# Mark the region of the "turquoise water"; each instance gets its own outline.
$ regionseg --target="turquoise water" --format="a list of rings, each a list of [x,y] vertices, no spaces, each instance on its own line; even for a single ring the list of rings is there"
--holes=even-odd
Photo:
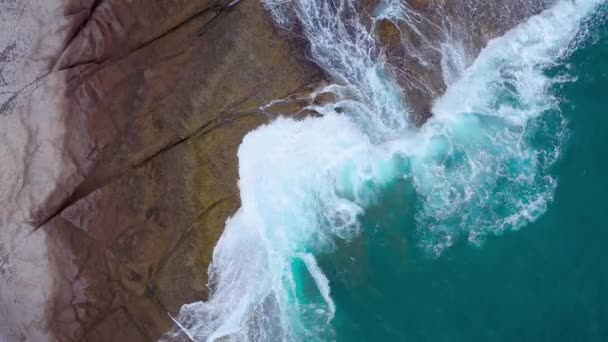
[[[465,69],[466,54],[460,39],[448,30],[440,43],[443,65],[453,66],[444,75],[448,90],[433,103],[433,117],[420,129],[409,123],[407,104],[373,36],[362,22],[354,0],[296,0],[288,2],[264,2],[279,27],[288,28],[297,21],[311,45],[311,56],[335,82],[317,91],[334,93],[337,102],[311,107],[322,116],[300,120],[280,118],[247,134],[238,150],[241,207],[227,222],[209,268],[210,300],[184,305],[169,337],[186,337],[194,341],[539,341],[608,341],[606,276],[603,258],[608,239],[604,217],[608,147],[601,134],[608,128],[604,90],[608,85],[608,6],[604,0],[563,0],[490,42]],[[388,0],[380,14],[414,27],[421,22],[408,6]]]
[[[550,75],[568,75],[577,79],[553,85],[552,90],[559,98],[562,115],[566,118],[569,135],[564,143],[562,155],[549,171],[558,180],[553,202],[538,220],[520,229],[489,237],[478,247],[461,238],[437,258],[420,245],[420,234],[416,227],[415,213],[419,202],[410,182],[403,180],[395,183],[382,193],[380,202],[367,210],[361,219],[364,228],[361,235],[352,241],[339,243],[333,252],[319,255],[319,263],[329,280],[337,311],[332,323],[337,341],[608,341],[608,268],[606,264],[608,247],[608,113],[608,24],[600,18],[607,12],[604,6],[589,24],[590,33],[574,53],[546,72]],[[540,134],[531,138],[537,144],[543,144],[547,138]],[[550,116],[537,119],[543,124],[555,125]]]

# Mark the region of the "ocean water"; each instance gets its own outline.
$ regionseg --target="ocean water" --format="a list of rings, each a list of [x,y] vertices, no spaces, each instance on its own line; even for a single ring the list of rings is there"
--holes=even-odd
[[[367,29],[350,1],[300,0],[266,4],[279,26],[286,27],[297,20],[311,44],[311,56],[336,82],[322,90],[336,93],[338,102],[314,108],[324,116],[297,121],[283,117],[246,135],[238,153],[242,207],[227,222],[209,270],[211,295],[208,301],[186,304],[176,320],[179,324],[168,336],[200,341],[578,341],[608,341],[608,268],[603,265],[608,245],[606,206],[608,144],[601,135],[608,126],[608,97],[603,95],[608,83],[608,6],[601,0],[563,0],[490,42],[470,66],[464,65],[456,41],[444,40],[444,65],[454,66],[445,77],[449,89],[433,105],[433,118],[420,129],[410,125],[407,104]]]
[[[604,5],[589,23],[587,35],[573,53],[546,70],[546,74],[568,76],[568,80],[551,86],[551,92],[555,94],[568,131],[560,158],[548,170],[557,183],[553,199],[542,216],[518,230],[487,237],[480,246],[475,247],[462,238],[438,257],[432,257],[419,245],[420,233],[414,218],[420,204],[420,199],[407,180],[398,182],[382,193],[380,201],[362,216],[363,232],[356,240],[340,244],[335,251],[319,256],[319,263],[329,280],[337,312],[332,324],[336,333],[336,340],[345,341],[608,341],[608,269],[605,264],[608,247],[608,202],[605,197],[608,192],[608,142],[605,137],[608,127],[608,97],[604,94],[608,86],[608,24],[602,17],[608,9]],[[531,139],[542,148],[548,139],[541,134]],[[553,125],[551,118],[541,117],[537,121],[544,125]]]

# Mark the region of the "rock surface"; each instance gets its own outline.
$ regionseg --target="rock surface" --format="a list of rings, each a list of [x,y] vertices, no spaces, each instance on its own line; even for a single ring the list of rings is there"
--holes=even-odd
[[[1,187],[2,223],[0,258],[0,341],[154,341],[173,325],[168,313],[176,314],[183,303],[206,298],[206,270],[225,219],[239,207],[236,151],[244,134],[279,114],[277,109],[262,107],[274,99],[304,96],[324,77],[306,58],[303,43],[275,30],[259,1],[247,0],[233,6],[210,0],[124,1],[68,1],[44,2],[2,2],[2,14],[8,13],[13,32],[5,36],[4,79],[14,77],[1,88],[12,94],[1,98],[2,161],[14,162],[10,168],[3,166]],[[300,111],[305,103],[287,100],[280,113]],[[46,63],[31,63],[29,59],[44,53]],[[38,39],[46,46],[28,46]],[[19,35],[24,30],[32,30],[31,36]],[[27,74],[10,73],[14,70],[27,70]],[[46,33],[42,30],[60,22]]]
[[[312,90],[327,82],[326,77],[307,57],[306,44],[296,35],[276,29],[259,0],[242,0],[237,3],[220,0],[0,0],[0,239],[0,341],[153,341],[173,326],[171,318],[184,303],[205,299],[207,270],[213,248],[222,231],[225,219],[239,207],[236,151],[244,135],[278,115],[317,115],[305,106],[334,101],[328,92],[311,99]],[[386,47],[388,60],[413,107],[419,125],[427,118],[432,99],[444,90],[440,57],[423,39],[439,43],[444,32],[433,29],[441,20],[440,9],[461,20],[470,19],[457,11],[457,1],[410,0],[406,3],[423,19],[424,38],[401,20],[381,20],[375,28],[378,40]],[[486,41],[516,23],[512,20],[496,26],[497,18],[490,16],[482,27],[463,27],[458,30],[474,32],[463,45],[473,58]],[[428,52],[430,64],[419,64],[410,51]],[[375,0],[361,2],[363,7],[373,13]],[[536,7],[516,17],[521,18],[540,9]]]

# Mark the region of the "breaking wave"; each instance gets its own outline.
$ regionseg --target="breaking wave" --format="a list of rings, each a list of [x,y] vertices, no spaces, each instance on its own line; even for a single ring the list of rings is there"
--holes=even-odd
[[[287,26],[297,21],[310,41],[312,57],[336,82],[317,92],[332,92],[338,98],[334,103],[313,107],[322,117],[297,120],[282,117],[248,134],[239,148],[239,183],[242,206],[226,223],[225,230],[215,249],[209,271],[211,294],[208,301],[184,305],[179,316],[179,325],[168,336],[186,335],[194,341],[298,341],[331,340],[334,336],[330,323],[335,311],[330,284],[314,258],[315,253],[331,251],[336,239],[350,240],[361,230],[358,220],[367,207],[377,201],[384,188],[400,177],[410,178],[419,199],[416,214],[418,244],[434,255],[439,255],[461,237],[479,245],[488,235],[521,228],[544,213],[553,196],[557,181],[550,175],[550,168],[559,156],[568,131],[550,87],[561,78],[548,76],[545,70],[553,66],[574,49],[582,34],[581,24],[593,11],[600,0],[563,0],[488,43],[470,66],[458,41],[441,43],[443,74],[447,90],[433,105],[433,117],[421,128],[414,127],[405,99],[372,36],[359,18],[356,7],[349,1],[315,0],[295,0],[288,3],[266,3],[278,25]],[[401,7],[387,2],[378,17],[408,20]],[[301,277],[310,277],[317,288],[301,288]]]

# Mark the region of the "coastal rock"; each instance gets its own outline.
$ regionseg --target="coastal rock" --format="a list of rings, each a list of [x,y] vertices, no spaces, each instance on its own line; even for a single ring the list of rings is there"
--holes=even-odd
[[[11,11],[13,23],[33,32],[23,43],[16,31],[3,36],[4,79],[12,77],[3,88],[19,95],[1,97],[2,162],[13,162],[2,175],[1,192],[3,204],[0,255],[0,339],[10,341],[149,341],[158,338],[173,325],[169,314],[176,314],[183,303],[206,298],[206,271],[225,219],[239,207],[236,152],[244,134],[280,114],[291,114],[289,107],[271,114],[261,108],[275,98],[305,97],[325,77],[305,57],[303,42],[276,30],[259,1],[244,1],[236,4],[214,1],[104,1],[78,2],[12,2],[0,4]],[[26,62],[31,57],[45,54],[45,63]],[[25,44],[40,39],[42,43],[31,47]],[[20,22],[20,14],[34,19]],[[46,33],[42,28],[57,27]]]

